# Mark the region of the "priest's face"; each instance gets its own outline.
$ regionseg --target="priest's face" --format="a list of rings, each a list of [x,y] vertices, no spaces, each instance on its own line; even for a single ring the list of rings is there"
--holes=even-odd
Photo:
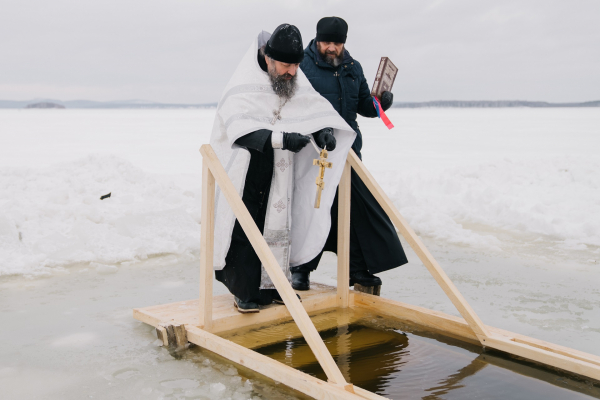
[[[281,62],[265,57],[268,68],[268,73],[273,89],[278,96],[285,99],[289,99],[293,96],[297,86],[296,74],[299,66],[299,64],[290,64]]]
[[[339,66],[343,62],[344,47],[344,43],[330,42],[316,42],[318,52],[325,61],[329,64],[335,67]]]

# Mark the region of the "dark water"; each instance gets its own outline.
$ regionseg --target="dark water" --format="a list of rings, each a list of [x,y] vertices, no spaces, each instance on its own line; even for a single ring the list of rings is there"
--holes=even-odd
[[[372,315],[355,316],[346,319],[349,323],[338,326],[332,322],[341,321],[337,311],[320,319],[321,328],[329,322],[332,328],[321,330],[321,335],[347,381],[370,391],[392,399],[420,398],[429,400],[440,399],[520,399],[534,400],[600,398],[600,389],[588,383],[524,362],[518,362],[500,354],[483,353],[481,348],[448,338],[420,332],[408,332],[394,328],[394,324]],[[260,353],[317,377],[326,380],[325,375],[305,341],[298,335],[297,328],[289,323],[244,335],[247,344],[254,340],[252,347]],[[273,335],[281,337],[283,331],[287,337],[282,341],[274,343]]]

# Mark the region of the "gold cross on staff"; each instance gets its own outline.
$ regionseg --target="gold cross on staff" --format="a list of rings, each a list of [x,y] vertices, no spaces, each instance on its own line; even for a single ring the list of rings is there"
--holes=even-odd
[[[319,174],[316,179],[317,191],[314,208],[320,208],[321,194],[325,186],[324,182],[324,178],[325,168],[332,168],[332,162],[327,162],[327,158],[328,154],[326,149],[322,149],[320,153],[320,159],[313,159],[313,165],[319,166]]]

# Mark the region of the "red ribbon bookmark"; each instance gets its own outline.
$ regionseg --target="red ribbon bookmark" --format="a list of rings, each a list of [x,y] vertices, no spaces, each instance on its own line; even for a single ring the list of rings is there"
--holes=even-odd
[[[377,112],[378,117],[381,118],[384,123],[388,129],[390,129],[394,128],[394,126],[386,115],[381,106],[378,100],[375,96],[373,96],[373,100],[374,106]]]

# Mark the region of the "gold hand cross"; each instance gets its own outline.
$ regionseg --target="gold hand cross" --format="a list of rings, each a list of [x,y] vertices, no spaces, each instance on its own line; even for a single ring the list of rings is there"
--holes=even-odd
[[[327,162],[327,158],[328,154],[326,149],[322,149],[320,153],[320,159],[313,159],[313,165],[319,166],[319,174],[316,179],[317,191],[314,208],[320,208],[321,193],[325,186],[324,182],[324,178],[325,168],[332,168],[332,162]]]

